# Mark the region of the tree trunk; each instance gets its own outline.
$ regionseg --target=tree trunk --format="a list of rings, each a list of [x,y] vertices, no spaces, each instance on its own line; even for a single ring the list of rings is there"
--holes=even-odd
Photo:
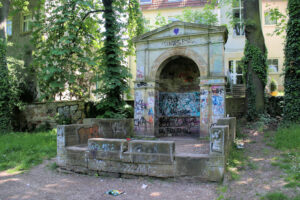
[[[247,42],[252,46],[257,47],[261,52],[262,56],[265,56],[266,52],[265,41],[264,43],[264,38],[261,26],[260,11],[260,0],[244,0],[244,6],[243,4],[244,9],[245,29],[245,33]],[[249,84],[252,84],[252,92],[247,91],[246,95],[246,99],[247,111],[252,109],[256,115],[264,112],[264,96],[265,82],[257,72],[254,65],[257,64],[257,60],[253,57],[251,57],[248,62],[246,68],[248,73],[246,74],[247,78],[246,84],[248,89]],[[262,69],[258,70],[264,70],[266,75],[266,66],[265,59],[262,59],[260,65]],[[250,109],[250,106],[255,107]],[[252,97],[252,103],[250,102]]]

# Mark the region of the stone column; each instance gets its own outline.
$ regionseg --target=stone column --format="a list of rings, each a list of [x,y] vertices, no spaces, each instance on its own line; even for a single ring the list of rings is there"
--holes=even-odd
[[[225,117],[226,113],[225,103],[226,99],[225,88],[225,78],[223,77],[215,77],[217,78],[211,77],[213,78],[209,78],[201,79],[200,82],[200,137],[205,137],[209,136],[209,128],[214,125],[217,121],[219,119]]]
[[[154,136],[154,131],[155,129],[154,124],[155,118],[154,120],[155,112],[155,82],[147,81],[148,82],[140,81],[135,81],[135,95],[134,108],[135,106],[134,114],[134,126],[135,134],[139,136]]]

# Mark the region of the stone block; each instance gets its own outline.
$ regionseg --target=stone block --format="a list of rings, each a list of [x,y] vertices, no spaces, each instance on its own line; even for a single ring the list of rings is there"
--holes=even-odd
[[[175,143],[172,141],[153,141],[141,140],[137,140],[135,141],[130,141],[128,144],[128,153],[125,153],[126,157],[130,162],[137,163],[143,163],[148,164],[152,163],[161,164],[172,164],[174,161],[175,147]]]
[[[65,152],[66,154],[66,168],[73,171],[77,172],[86,173],[88,168],[87,152],[86,150],[87,148],[69,147],[67,147]]]
[[[104,160],[122,160],[123,154],[123,152],[127,150],[127,141],[124,139],[117,139],[97,138],[91,138],[93,139],[89,139],[88,144],[89,155],[87,156],[91,159]]]
[[[105,119],[89,118],[85,118],[87,119],[83,119],[83,123],[86,124],[91,124],[89,125],[95,124],[99,126],[99,132],[102,138],[125,138],[129,136],[133,136],[133,123],[134,125],[133,119]]]
[[[175,158],[176,164],[176,176],[187,176],[202,177],[206,177],[205,172],[205,170],[209,162],[210,156],[206,154],[185,154],[181,153],[183,154],[176,154]]]
[[[228,140],[229,127],[227,126],[221,126],[215,125],[217,126],[213,126],[210,130],[210,154],[224,155],[226,151],[225,150],[225,145]]]
[[[228,125],[229,127],[229,139],[232,143],[235,140],[236,136],[236,118],[234,117],[225,117],[227,118],[222,118],[218,120],[216,125]]]

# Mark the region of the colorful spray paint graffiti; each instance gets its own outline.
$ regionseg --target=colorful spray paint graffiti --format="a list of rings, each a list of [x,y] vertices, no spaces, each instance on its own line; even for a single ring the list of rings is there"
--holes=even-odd
[[[170,134],[173,136],[177,136],[190,135],[199,134],[200,122],[199,117],[160,117],[159,120],[159,132],[160,136],[167,136]]]
[[[145,132],[146,132],[153,128],[154,120],[154,111],[155,97],[153,96],[148,96],[148,98],[146,98],[147,102],[145,102],[144,95],[143,91],[139,90],[138,89],[135,93],[135,110],[134,121],[135,131],[145,134]]]
[[[159,126],[159,135],[162,136],[170,136],[168,135],[177,136],[190,135],[195,134],[199,134],[200,126],[200,122],[199,118],[200,114],[200,93],[198,92],[181,93],[161,92],[159,95],[159,122],[158,120]]]
[[[225,102],[224,100],[225,96],[224,91],[224,87],[222,86],[212,86],[212,123],[216,123],[218,119],[223,118],[225,115]]]
[[[200,93],[198,92],[182,93],[177,93],[161,92],[159,95],[159,111],[161,116],[170,116],[168,117],[175,116],[196,116],[194,117],[200,116]]]
[[[200,94],[200,103],[201,119],[201,123],[204,124],[208,124],[209,122],[208,113],[209,115],[208,105],[208,101],[209,91],[205,89],[201,89]]]
[[[144,67],[143,66],[139,66],[137,67],[137,71],[136,78],[139,79],[143,79],[144,77]]]

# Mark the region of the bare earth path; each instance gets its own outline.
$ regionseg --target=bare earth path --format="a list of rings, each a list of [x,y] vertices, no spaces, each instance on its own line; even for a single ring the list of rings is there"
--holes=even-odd
[[[240,179],[232,181],[226,176],[223,184],[213,183],[191,183],[186,180],[176,181],[171,179],[163,180],[142,177],[134,179],[126,179],[106,177],[99,177],[74,174],[70,174],[60,173],[46,166],[56,161],[54,159],[50,161],[46,161],[42,164],[25,173],[12,175],[5,172],[0,172],[0,200],[8,200],[12,199],[19,200],[27,199],[32,200],[102,200],[110,199],[129,200],[157,199],[162,200],[213,200],[217,199],[244,200],[258,200],[263,195],[269,192],[280,192],[293,196],[300,193],[299,189],[288,189],[283,187],[286,183],[283,177],[284,173],[277,167],[271,165],[273,156],[277,156],[281,153],[266,145],[262,134],[253,130],[247,129],[242,130],[248,137],[244,139],[245,145],[245,154],[253,164],[240,171]],[[187,140],[182,143],[182,150],[193,150],[194,153],[199,153],[198,150],[201,146]],[[111,189],[117,189],[125,191],[125,194],[115,197],[104,194]],[[227,192],[217,192],[220,187],[227,188]],[[142,189],[143,184],[147,185],[147,189]],[[225,198],[217,198],[222,194]]]
[[[68,174],[60,173],[50,169],[46,166],[49,161],[47,161],[42,164],[23,174],[12,175],[0,171],[0,200],[11,200],[9,199],[21,200],[25,199],[32,200],[104,200],[108,199],[131,200],[155,199],[164,200],[182,200],[186,199],[191,200],[203,200],[216,199],[218,195],[215,193],[217,185],[216,183],[189,183],[186,181],[177,182],[170,180],[162,180],[147,178],[125,179],[106,177],[99,177],[74,174]],[[104,193],[111,189],[117,189],[125,191],[125,194],[115,197],[106,194]],[[143,184],[147,185],[147,189],[142,189]]]
[[[282,192],[290,196],[295,196],[300,193],[299,189],[295,188],[290,189],[283,186],[288,183],[284,181],[284,172],[277,167],[272,165],[272,160],[275,156],[279,156],[282,152],[279,151],[265,144],[266,142],[264,139],[263,133],[260,133],[254,130],[244,129],[243,132],[248,136],[244,139],[245,147],[245,155],[249,160],[252,164],[252,166],[246,166],[244,170],[240,170],[240,177],[237,181],[232,181],[228,180],[228,175],[225,179],[223,185],[227,187],[228,189],[225,195],[225,199],[236,200],[253,200],[260,199],[264,195],[269,192]]]

